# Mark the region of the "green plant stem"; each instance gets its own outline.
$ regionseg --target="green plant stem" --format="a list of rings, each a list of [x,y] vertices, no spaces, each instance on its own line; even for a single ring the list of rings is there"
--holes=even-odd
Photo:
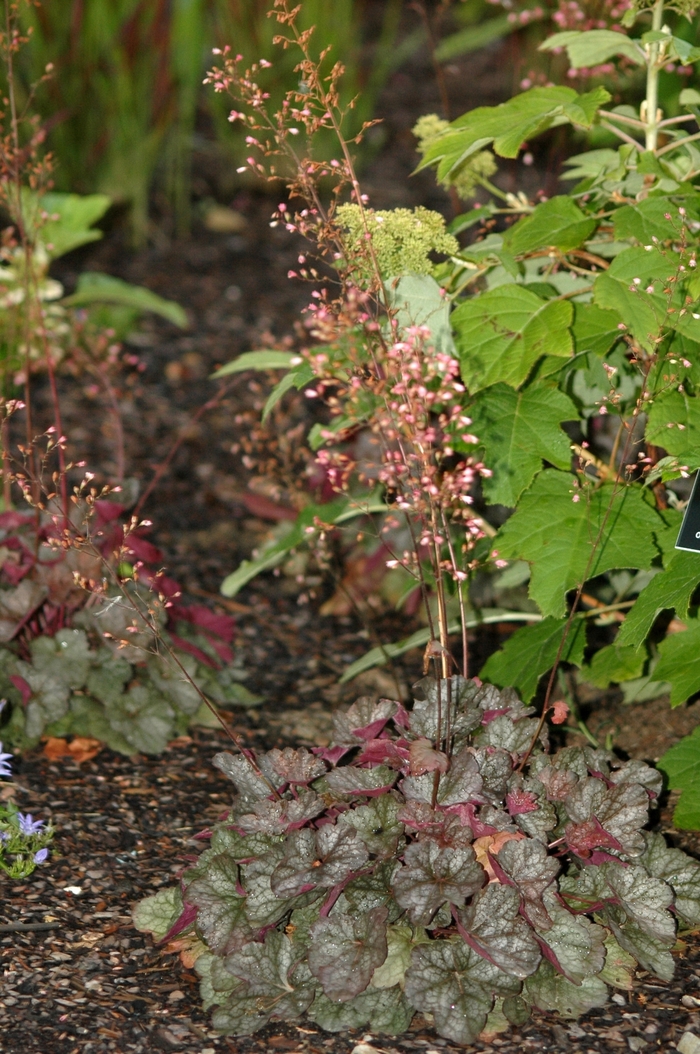
[[[640,148],[640,144],[631,136],[616,127],[607,121],[604,120],[600,122],[601,126],[615,135],[626,143],[633,146],[638,149]]]
[[[656,156],[657,158],[671,151],[679,148],[699,139],[700,139],[700,133],[696,133],[680,140],[677,140],[656,151]]]
[[[660,116],[658,102],[658,85],[660,69],[660,59],[661,48],[658,41],[654,41],[649,46],[647,69],[646,98],[644,103],[642,116],[645,123],[645,146],[648,151],[657,151],[658,135]],[[652,17],[652,31],[661,32],[663,22],[664,0],[656,0]]]
[[[620,114],[602,109],[601,108],[598,112],[600,116],[641,130],[646,130],[646,126],[644,122],[636,118],[631,118],[626,115]],[[685,120],[687,118],[681,118],[681,120]]]

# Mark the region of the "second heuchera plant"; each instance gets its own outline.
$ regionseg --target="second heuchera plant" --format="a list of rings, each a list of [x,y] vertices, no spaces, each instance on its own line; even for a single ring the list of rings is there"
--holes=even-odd
[[[249,108],[233,111],[273,166],[284,152],[294,163],[291,191],[305,203],[295,214],[282,202],[275,220],[310,235],[338,271],[339,293],[316,290],[308,327],[318,343],[297,357],[283,352],[252,353],[227,369],[288,367],[265,412],[293,385],[327,401],[331,420],[314,426],[309,438],[337,496],[332,503],[307,506],[285,539],[226,581],[229,593],[311,535],[318,537],[338,523],[379,510],[388,561],[422,591],[428,621],[425,673],[410,711],[397,701],[363,699],[334,719],[334,739],[328,748],[216,755],[215,763],[236,786],[233,806],[203,838],[210,844],[176,886],[138,904],[134,922],[196,967],[216,1029],[246,1035],[272,1021],[307,1018],[329,1031],[363,1027],[396,1034],[420,1011],[450,1040],[466,1043],[524,1021],[533,1007],[574,1017],[607,1001],[610,987],[630,989],[636,966],[669,980],[677,928],[700,922],[700,865],[645,828],[663,781],[653,768],[592,747],[548,751],[546,720],[564,721],[567,707],[553,698],[553,673],[539,719],[509,686],[502,690],[467,677],[470,576],[494,530],[473,508],[473,485],[480,477],[487,499],[518,506],[495,546],[532,564],[532,595],[544,614],[513,669],[532,697],[540,673],[562,660],[581,661],[584,629],[578,612],[586,580],[616,568],[660,562],[675,521],[627,455],[650,390],[662,372],[679,361],[678,341],[700,345],[692,304],[688,207],[673,200],[694,173],[692,134],[675,143],[677,121],[663,127],[654,108],[638,118],[601,110],[610,98],[603,88],[580,96],[570,88],[537,89],[501,107],[479,109],[446,128],[432,124],[425,162],[438,161],[440,178],[489,187],[494,164],[483,148],[513,157],[524,140],[557,123],[622,125],[623,149],[599,157],[574,200],[563,196],[538,205],[513,197],[481,207],[447,232],[440,217],[421,211],[373,212],[363,198],[342,133],[335,86],[340,69],[322,79],[285,0],[276,0],[283,44],[301,47],[300,89],[269,119],[254,74],[230,56],[210,76],[217,90],[234,90]],[[621,414],[619,434],[607,466],[581,442],[576,466],[561,424],[596,405],[581,376],[600,360],[606,384],[597,401]],[[343,157],[334,165],[295,157],[295,134],[330,126],[338,132]],[[655,4],[652,33],[635,45],[653,77],[674,39],[656,24],[663,5]],[[461,250],[454,231],[504,213],[519,223]],[[317,182],[337,173],[336,198],[347,189],[350,202],[325,207]],[[450,652],[450,607],[459,614],[462,677]],[[658,130],[669,137],[681,160],[665,161]],[[676,462],[665,461],[651,482],[682,471]],[[299,276],[318,279],[313,261],[301,256]],[[645,131],[646,145],[633,146],[626,126]],[[688,600],[700,573],[692,569],[684,596]],[[684,384],[693,384],[689,350]],[[434,249],[449,260],[436,266]]]
[[[440,1034],[462,1044],[524,1022],[533,1007],[571,1017],[606,1003],[610,988],[631,989],[637,964],[666,981],[672,977],[676,928],[700,923],[700,864],[644,828],[661,785],[661,774],[639,761],[620,762],[612,754],[587,747],[548,752],[546,730],[513,692],[454,677],[419,682],[411,712],[394,701],[362,699],[334,719],[334,741],[328,749],[273,750],[257,758],[220,752],[213,761],[236,785],[234,804],[223,820],[202,835],[210,844],[177,885],[144,900],[135,908],[135,924],[195,965],[205,1006],[214,1008],[213,1026],[226,1034],[249,1034],[271,1021],[308,1019],[331,1032],[364,1027],[393,1034],[405,1031],[417,1010],[428,1016]]]

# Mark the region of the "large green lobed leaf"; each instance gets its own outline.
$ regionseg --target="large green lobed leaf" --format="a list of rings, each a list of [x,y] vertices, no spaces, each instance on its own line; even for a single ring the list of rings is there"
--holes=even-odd
[[[568,359],[574,348],[569,328],[573,317],[572,305],[565,301],[545,301],[520,285],[510,283],[490,290],[459,305],[453,313],[452,322],[461,363],[462,377],[470,392],[474,393],[491,385],[503,382],[517,388],[525,381],[536,362],[545,355]]]
[[[579,490],[574,476],[554,470],[544,470],[524,494],[517,509],[498,534],[494,547],[504,558],[528,560],[532,567],[529,593],[544,615],[562,618],[566,611],[566,593],[588,579],[617,568],[649,568],[657,552],[653,533],[663,527],[663,522],[639,488],[621,487],[614,491],[611,483],[598,487],[588,486]]]
[[[543,459],[560,469],[569,468],[571,463],[570,441],[559,425],[563,422],[577,419],[578,413],[570,399],[557,389],[544,384],[534,384],[518,392],[506,384],[499,383],[483,391],[469,408],[474,433],[478,436],[485,463],[493,474],[483,480],[484,495],[489,502],[513,507],[541,468]]]

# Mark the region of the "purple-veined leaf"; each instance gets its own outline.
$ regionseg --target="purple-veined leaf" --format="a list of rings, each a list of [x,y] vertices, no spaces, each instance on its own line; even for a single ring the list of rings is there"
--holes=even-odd
[[[543,785],[547,798],[551,802],[562,802],[571,794],[579,779],[575,772],[565,769],[556,768],[548,763],[536,773],[536,778]]]
[[[458,913],[460,933],[472,948],[508,974],[522,979],[530,975],[537,969],[541,956],[539,945],[526,921],[519,913],[520,898],[516,890],[512,887],[491,883],[481,890],[468,908]]]
[[[518,754],[526,752],[538,731],[539,720],[525,718],[515,721],[509,715],[495,718],[484,726],[477,739],[478,746],[482,747],[486,746],[499,748],[513,754]],[[544,725],[540,738],[546,729]]]
[[[575,984],[579,984],[586,978],[599,974],[605,963],[605,951],[604,940],[607,931],[601,926],[588,920],[585,915],[574,915],[564,907],[553,893],[545,892],[543,900],[552,925],[541,935],[543,950],[546,956],[559,972]]]
[[[326,774],[325,779],[332,793],[338,796],[351,796],[356,795],[373,797],[382,794],[393,785],[397,777],[397,772],[387,766],[381,765],[371,769],[360,769],[353,765],[333,769]]]
[[[253,939],[255,934],[245,915],[246,898],[243,894],[237,862],[227,854],[220,854],[207,861],[206,873],[189,884],[184,895],[184,902],[197,908],[196,930],[214,954],[225,954]]]
[[[674,898],[671,887],[659,879],[647,874],[643,867],[607,861],[599,866],[585,867],[578,875],[564,877],[559,886],[569,906],[576,910],[593,910],[609,925],[622,948],[634,956],[641,965],[663,979],[668,980],[673,976],[674,966],[669,950],[674,944],[676,927],[674,918],[668,910]]]
[[[428,925],[440,907],[447,902],[461,908],[466,900],[486,883],[486,873],[478,862],[472,847],[454,848],[441,848],[431,840],[410,844],[404,855],[404,863],[394,874],[392,882],[395,897],[399,905],[405,909],[410,920],[415,925]]]
[[[326,767],[322,760],[303,748],[296,750],[289,748],[270,750],[265,756],[267,761],[276,775],[286,783],[299,784],[306,784],[326,773]]]
[[[239,816],[236,821],[237,826],[247,834],[254,833],[277,835],[302,826],[309,820],[321,813],[326,807],[322,799],[311,790],[305,790],[295,799],[264,800],[253,803],[251,812]]]
[[[321,982],[324,992],[331,1000],[342,1001],[350,1000],[366,989],[375,969],[383,963],[387,954],[386,926],[388,914],[387,907],[378,907],[358,916],[340,915],[330,918],[321,918],[311,926],[311,942],[308,952],[308,964],[313,975]]]
[[[404,833],[404,828],[398,819],[399,801],[388,793],[372,800],[366,805],[362,805],[341,814],[338,820],[339,827],[346,824],[355,829],[362,841],[370,852],[380,858],[395,857],[399,841]]]
[[[360,869],[368,861],[368,850],[352,827],[328,824],[320,828],[316,833],[306,828],[292,832],[284,844],[284,857],[276,867],[271,878],[271,888],[277,897],[293,897],[317,888],[330,888],[344,881],[352,872]]]
[[[213,764],[233,782],[239,795],[244,799],[255,800],[261,800],[270,796],[273,791],[283,785],[284,781],[275,773],[264,755],[256,761],[260,774],[256,770],[253,763],[241,755],[233,755],[228,752],[220,752],[213,757]]]
[[[283,848],[278,844],[272,850],[240,866],[241,883],[246,893],[244,910],[246,918],[255,931],[277,924],[294,907],[300,907],[305,903],[306,897],[313,897],[313,891],[303,897],[279,898],[273,891],[271,885],[271,877],[283,854]]]
[[[640,831],[648,819],[649,800],[646,791],[638,784],[622,783],[609,789],[602,780],[591,777],[578,783],[564,801],[566,811],[572,823],[577,826],[586,825],[586,831],[573,832],[574,842],[569,842],[573,849],[576,841],[596,839],[593,821],[597,821],[601,829],[613,839],[606,840],[600,831],[597,846],[617,849],[630,856],[637,856],[644,850],[644,841]],[[589,849],[594,845],[584,845]]]
[[[398,705],[395,701],[385,699],[375,700],[370,697],[363,697],[357,700],[346,712],[338,712],[333,715],[334,742],[343,745],[348,744],[357,745],[359,740],[371,740],[377,738],[389,719],[396,713]]]
[[[439,776],[437,802],[444,807],[466,803],[474,799],[478,800],[482,786],[482,779],[477,761],[472,751],[465,747],[452,757],[449,770]],[[429,803],[433,801],[433,791],[435,775],[431,772],[423,775],[406,777],[401,783],[401,788],[406,799]]]
[[[473,702],[478,687],[472,682],[459,677],[453,677],[448,680],[437,680],[425,677],[414,686],[416,697],[413,708],[409,715],[410,730],[415,736],[436,742],[439,736],[444,736],[449,723],[456,738],[464,737],[480,724],[482,715]]]
[[[551,963],[542,961],[536,973],[525,980],[523,994],[527,1001],[542,1010],[556,1012],[566,1018],[576,1018],[591,1009],[602,1006],[608,1001],[608,990],[606,984],[598,977],[587,977],[578,985],[573,984],[555,970]]]
[[[559,865],[556,860],[548,856],[546,846],[536,840],[524,839],[507,841],[499,850],[497,857],[492,857],[491,863],[498,876],[500,870],[511,881],[522,897],[522,911],[533,926],[546,931],[551,925],[551,921],[542,901],[542,896],[555,880],[559,870]]]
[[[616,785],[627,783],[635,783],[640,784],[657,797],[663,789],[663,776],[659,770],[638,759],[631,759],[609,773],[609,780]]]
[[[697,926],[700,922],[700,863],[683,852],[667,845],[663,836],[652,832],[644,832],[646,847],[639,861],[655,878],[663,880],[671,886],[675,894],[675,909],[688,925]]]
[[[500,799],[504,797],[513,768],[512,758],[509,752],[502,749],[490,747],[478,747],[474,752],[482,779],[484,791]]]
[[[435,941],[413,948],[411,964],[406,974],[405,993],[408,1000],[417,1010],[434,1014],[436,1028],[439,1034],[458,1043],[469,1044],[474,1042],[483,1028],[496,996],[517,993],[521,984],[519,980],[506,974],[466,945],[461,937]]]
[[[383,990],[370,987],[358,996],[347,1002],[332,1001],[320,989],[308,1013],[308,1019],[325,1030],[331,1032],[342,1032],[367,1026],[375,1033],[385,1033],[396,1035],[406,1031],[414,1014],[414,1009],[407,1001],[401,989],[397,986],[391,989]]]
[[[393,922],[401,914],[401,910],[396,903],[393,897],[391,883],[392,876],[398,866],[398,861],[393,858],[379,863],[371,871],[367,870],[352,879],[344,886],[343,899],[351,914],[357,914],[364,913],[378,907],[387,907],[390,921]]]
[[[215,1027],[221,1031],[244,1035],[255,1031],[271,1020],[296,1020],[307,1010],[315,995],[316,985],[306,964],[300,961],[290,939],[283,933],[272,929],[266,936],[264,943],[252,942],[227,957],[225,963],[226,970],[240,982],[226,1002],[214,1015]]]

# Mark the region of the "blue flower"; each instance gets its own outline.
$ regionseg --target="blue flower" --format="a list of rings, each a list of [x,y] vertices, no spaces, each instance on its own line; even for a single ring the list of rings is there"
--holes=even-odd
[[[18,811],[17,816],[20,831],[23,835],[28,836],[39,834],[44,826],[44,820],[33,821],[32,814],[23,814]]]
[[[0,742],[0,777],[11,776],[11,770],[7,760],[14,756],[10,753],[2,753],[2,742]]]
[[[42,848],[35,853],[33,858],[35,863],[38,864],[43,863],[47,858],[49,854],[49,850],[46,848]]]

